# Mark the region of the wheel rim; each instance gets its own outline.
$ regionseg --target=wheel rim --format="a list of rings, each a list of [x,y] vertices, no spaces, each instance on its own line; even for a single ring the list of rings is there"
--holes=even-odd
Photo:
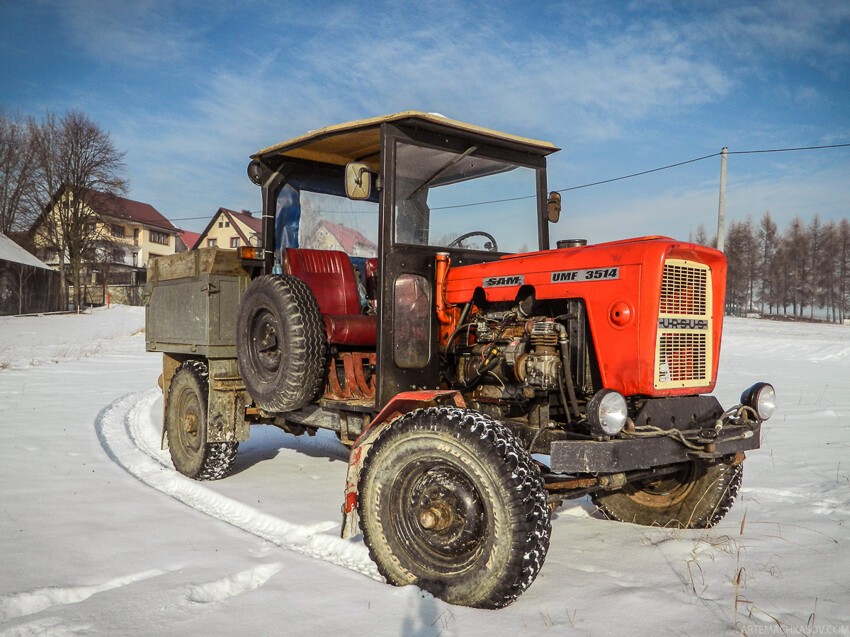
[[[280,324],[276,316],[267,309],[263,308],[254,314],[251,321],[250,330],[249,347],[251,359],[255,362],[257,371],[266,379],[272,378],[279,371],[282,356],[280,338],[282,332]]]
[[[471,565],[481,554],[486,541],[487,519],[482,499],[477,489],[464,472],[450,463],[428,458],[412,463],[402,469],[393,492],[397,514],[392,522],[396,532],[416,563],[432,565],[436,570],[457,572]]]
[[[630,488],[626,492],[629,498],[640,505],[652,508],[668,508],[679,504],[685,500],[694,488],[694,483],[697,476],[695,463],[690,463],[672,474],[653,480],[638,481]]]
[[[190,388],[183,388],[180,394],[178,402],[177,432],[179,448],[190,454],[197,453],[201,447],[201,436],[200,431],[204,416],[203,409],[199,396]]]

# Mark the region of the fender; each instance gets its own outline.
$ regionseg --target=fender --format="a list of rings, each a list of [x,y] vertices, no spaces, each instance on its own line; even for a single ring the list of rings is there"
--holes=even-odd
[[[357,488],[363,464],[372,445],[380,433],[400,417],[414,409],[447,404],[465,408],[466,404],[460,392],[455,390],[423,390],[399,393],[389,401],[357,439],[351,449],[346,477],[345,496],[342,508],[343,517],[341,533],[342,538],[347,539],[359,533],[359,515],[357,511],[358,499]]]

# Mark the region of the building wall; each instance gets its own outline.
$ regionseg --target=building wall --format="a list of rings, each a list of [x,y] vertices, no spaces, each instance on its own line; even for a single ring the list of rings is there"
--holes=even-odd
[[[143,226],[142,224],[130,221],[117,219],[103,222],[100,226],[100,233],[114,243],[114,247],[124,247],[124,258],[119,262],[126,266],[147,267],[150,256],[160,256],[174,254],[177,249],[177,239],[175,233]],[[123,229],[123,234],[119,234],[119,229]],[[134,261],[133,257],[134,252],[137,256]]]
[[[240,247],[245,244],[233,224],[237,224],[243,235],[249,239],[251,245],[259,245],[259,240],[254,230],[235,217],[232,224],[230,219],[223,213],[219,213],[213,223],[211,228],[202,238],[202,240],[198,247],[211,247],[210,240],[215,241],[215,246],[226,249]],[[231,245],[234,239],[238,240],[238,246]]]

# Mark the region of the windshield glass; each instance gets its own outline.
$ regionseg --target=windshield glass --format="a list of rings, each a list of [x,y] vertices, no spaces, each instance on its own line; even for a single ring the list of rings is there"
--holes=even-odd
[[[516,252],[532,251],[538,249],[536,174],[535,169],[477,155],[475,145],[458,152],[398,142],[396,148],[395,219],[395,241],[401,243],[446,247],[455,246],[482,251]]]
[[[345,251],[350,257],[377,257],[378,203],[366,201],[355,201],[342,196],[297,189],[287,184],[279,192],[277,198],[276,231],[276,246]]]

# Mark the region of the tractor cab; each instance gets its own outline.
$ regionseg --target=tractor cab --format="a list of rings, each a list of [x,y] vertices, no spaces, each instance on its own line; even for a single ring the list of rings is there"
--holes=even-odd
[[[318,302],[336,375],[332,375],[323,399],[380,408],[401,391],[438,388],[440,379],[439,322],[436,312],[437,254],[443,255],[454,266],[491,262],[505,255],[548,249],[549,204],[546,189],[546,155],[558,150],[551,144],[488,130],[433,114],[408,112],[328,127],[259,151],[249,166],[249,177],[263,189],[263,273],[291,274],[306,282]]]

